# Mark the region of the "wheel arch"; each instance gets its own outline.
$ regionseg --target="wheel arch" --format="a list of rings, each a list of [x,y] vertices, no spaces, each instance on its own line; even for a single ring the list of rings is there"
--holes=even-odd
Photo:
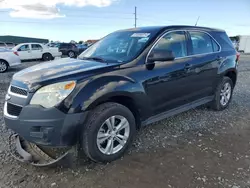
[[[225,76],[229,77],[232,81],[233,82],[233,86],[235,87],[237,79],[237,73],[234,69],[230,69],[232,70],[227,70],[229,71],[225,72],[224,76]]]
[[[42,57],[47,54],[51,55],[53,58],[53,55],[49,52],[44,52],[42,55]]]
[[[141,115],[140,108],[132,97],[128,95],[120,93],[121,94],[111,95],[106,97],[100,98],[102,99],[97,100],[90,105],[87,109],[88,111],[93,109],[102,104],[109,102],[114,102],[122,105],[126,107],[131,111],[135,118],[136,124],[136,128],[139,129],[140,129],[141,125]]]
[[[8,68],[10,66],[7,60],[3,59],[0,58],[0,61],[5,61],[3,62],[7,63]]]

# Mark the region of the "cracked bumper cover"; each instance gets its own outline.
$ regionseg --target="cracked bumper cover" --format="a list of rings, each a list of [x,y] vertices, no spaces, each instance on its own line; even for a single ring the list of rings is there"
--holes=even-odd
[[[23,107],[23,108],[20,114],[17,118],[8,117],[8,115],[4,114],[5,123],[7,127],[15,132],[27,141],[40,145],[55,147],[67,147],[75,145],[77,143],[78,133],[78,129],[79,125],[83,124],[83,123],[86,118],[87,111],[86,113],[69,114],[65,114],[56,108],[52,108],[46,109],[40,106],[33,105],[30,105]]]

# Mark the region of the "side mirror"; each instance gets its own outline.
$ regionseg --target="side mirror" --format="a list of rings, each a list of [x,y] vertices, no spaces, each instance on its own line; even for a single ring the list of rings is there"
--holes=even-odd
[[[20,47],[17,51],[21,51]]]
[[[148,59],[146,63],[149,64],[151,64],[155,62],[156,61],[172,61],[176,58],[175,57],[172,51],[167,50],[163,49],[154,49],[154,51],[153,49],[148,57]]]

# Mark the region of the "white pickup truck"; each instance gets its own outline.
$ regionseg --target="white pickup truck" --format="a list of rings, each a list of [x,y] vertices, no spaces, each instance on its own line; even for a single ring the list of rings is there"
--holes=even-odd
[[[20,57],[19,57],[17,52],[6,48],[0,48],[0,73],[2,73],[8,70],[9,67],[15,66],[21,64],[21,62]]]
[[[54,59],[56,57],[61,57],[62,53],[61,52],[60,53],[58,48],[51,48],[42,44],[38,43],[22,43],[24,44],[20,44],[14,47],[13,50],[18,52],[19,55],[21,60],[22,60],[41,59],[45,61],[49,61]]]

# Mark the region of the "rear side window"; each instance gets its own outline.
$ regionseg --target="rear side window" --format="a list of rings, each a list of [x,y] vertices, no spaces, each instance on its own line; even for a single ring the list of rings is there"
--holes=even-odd
[[[193,55],[208,53],[210,53],[214,52],[213,44],[212,39],[208,34],[201,32],[191,31],[190,33],[189,31],[191,38],[193,50]],[[217,48],[218,50],[218,47]]]
[[[220,44],[223,49],[226,50],[230,50],[235,49],[233,44],[232,42],[225,32],[218,32],[216,37],[218,38],[217,40]]]
[[[211,38],[213,47],[214,52],[216,52],[220,50],[220,46],[212,39]]]
[[[31,46],[32,50],[42,50],[43,49],[41,45],[37,44],[32,44]]]

